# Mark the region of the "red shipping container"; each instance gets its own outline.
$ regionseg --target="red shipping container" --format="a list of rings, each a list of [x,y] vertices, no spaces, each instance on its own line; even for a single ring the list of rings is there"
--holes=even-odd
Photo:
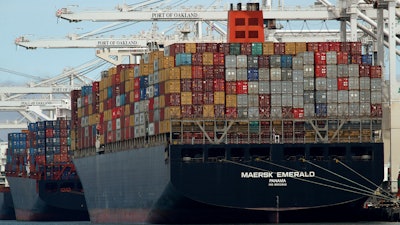
[[[202,118],[203,116],[203,106],[201,105],[193,105],[193,118]]]
[[[123,107],[116,107],[112,109],[112,119],[114,120],[121,117],[122,114],[123,116]]]
[[[114,98],[119,95],[121,94],[120,86],[119,85],[115,85],[114,87],[113,85],[113,96]]]
[[[259,97],[259,106],[262,107],[268,107],[272,104],[270,102],[271,100],[271,96],[268,94],[260,94]]]
[[[182,118],[192,118],[193,116],[193,106],[191,105],[182,105],[181,108],[181,112]]]
[[[302,108],[293,108],[293,117],[297,119],[302,118],[304,118],[304,109]]]
[[[92,92],[95,93],[99,93],[99,83],[100,82],[96,81],[92,83]]]
[[[348,90],[349,87],[349,83],[348,78],[338,78],[337,84],[338,88],[338,90]]]
[[[71,134],[69,134],[69,130],[67,129],[60,129],[60,137],[67,137]]]
[[[382,76],[382,67],[380,66],[370,66],[370,77],[373,78],[381,78]]]
[[[67,154],[69,150],[68,146],[66,145],[62,145],[64,146],[60,146],[60,150],[61,154]]]
[[[130,126],[130,117],[128,116],[129,117],[125,117],[124,120],[124,126],[125,128],[129,128]]]
[[[238,116],[238,112],[236,107],[227,107],[226,106],[225,111],[226,118],[231,119],[236,119]]]
[[[214,66],[212,65],[207,65],[203,66],[203,77],[206,79],[213,79],[214,77]]]
[[[196,53],[192,54],[192,65],[195,66],[202,66],[203,64],[203,57],[202,53]]]
[[[259,56],[258,57],[258,64],[259,68],[269,68],[270,65],[269,60],[269,56],[267,55],[261,55]]]
[[[176,43],[171,45],[170,46],[170,56],[176,56],[176,54],[180,53],[184,53],[185,51],[185,43]]]
[[[252,51],[252,44],[250,43],[241,43],[240,46],[241,50],[241,54],[244,55],[251,55]]]
[[[112,76],[112,83],[113,87],[115,85],[119,85],[121,82],[121,78],[120,73],[118,73]]]
[[[218,52],[218,44],[216,43],[206,43],[206,52]]]
[[[227,81],[226,83],[225,81],[225,86],[226,94],[237,94],[236,88],[237,84],[236,81]]]
[[[327,53],[325,52],[329,51],[329,42],[319,42],[318,45],[318,51],[322,53]]]
[[[135,89],[134,92],[134,102],[139,102],[140,100],[140,89]],[[160,85],[160,87],[163,86],[165,85]]]
[[[125,92],[125,82],[120,82],[122,83],[118,85],[120,90],[120,94],[124,94]]]
[[[280,55],[285,54],[285,47],[286,43],[274,43],[274,54]]]
[[[219,105],[214,105],[214,113],[216,118],[224,118],[225,116],[225,105],[221,104],[217,104]]]
[[[204,90],[203,84],[204,86],[204,84],[202,79],[192,79],[192,91],[195,92],[203,92]]]
[[[135,109],[134,104],[135,103],[131,103],[129,109],[130,107],[130,114],[129,112],[130,115],[134,114],[134,107]]]
[[[230,52],[230,44],[228,43],[218,43],[217,45],[219,54],[220,53],[225,53],[223,54],[228,55]]]
[[[375,117],[381,118],[382,116],[382,105],[380,104],[371,104],[371,117],[377,118]]]
[[[83,98],[84,102],[84,105],[87,106],[89,101],[88,100],[88,96],[84,96]]]
[[[219,65],[224,66],[225,64],[225,55],[226,54],[222,53],[215,52],[213,55],[213,64],[214,66]]]
[[[47,138],[51,138],[54,137],[54,129],[48,128],[45,130],[45,135]]]
[[[340,47],[341,49],[340,42],[329,42],[329,51],[333,51],[340,52]]]
[[[152,110],[150,111],[148,111],[148,118],[150,123],[154,122],[154,111]]]
[[[164,108],[162,108],[158,111],[160,111],[160,121],[163,121],[165,118],[165,112]]]
[[[197,79],[202,79],[204,77],[203,74],[203,66],[192,66],[192,78]]]
[[[115,99],[110,98],[110,99],[105,100],[107,101],[107,109],[113,109],[115,106]]]
[[[362,64],[362,56],[360,55],[351,55],[351,63],[354,64]]]
[[[260,119],[266,119],[270,118],[270,107],[259,107],[259,115]]]
[[[361,55],[362,53],[362,47],[361,42],[352,42],[350,43],[351,53],[353,55]]]
[[[209,105],[215,104],[214,103],[214,93],[212,92],[204,92],[203,96],[203,100],[204,104]]]
[[[152,110],[150,111],[154,110],[154,98],[150,98],[149,101],[149,110]]]
[[[327,77],[327,66],[325,65],[315,65],[315,76],[318,77]]]
[[[165,82],[160,82],[159,85],[159,95],[164,95],[165,93]]]
[[[307,51],[318,52],[318,43],[316,42],[311,42],[307,43]]]
[[[364,65],[360,64],[359,67],[359,76],[362,77],[370,77],[370,66],[368,65]]]
[[[181,102],[181,94],[179,93],[171,93],[169,94],[165,94],[165,106],[180,106]]]
[[[196,43],[196,52],[198,53],[202,53],[206,52],[207,48],[207,43]]]
[[[205,79],[203,83],[204,83],[204,91],[207,92],[213,92],[214,90],[214,86],[213,79]]]
[[[214,91],[225,91],[225,79],[214,79],[213,81],[214,89],[213,87]]]
[[[337,52],[337,64],[348,64],[348,52]]]
[[[314,56],[315,65],[326,65],[326,52],[316,52]]]
[[[248,94],[248,82],[246,81],[237,81],[236,84],[237,82],[236,90],[237,94]]]
[[[192,101],[193,105],[203,105],[204,103],[203,99],[204,97],[203,92],[193,92],[192,97]]]
[[[225,69],[224,65],[214,65],[214,78],[219,79],[225,79]]]
[[[134,90],[140,89],[140,77],[136,77],[135,79],[134,77]]]
[[[351,46],[349,42],[340,42],[340,51],[342,52],[346,52],[350,53],[351,49]]]

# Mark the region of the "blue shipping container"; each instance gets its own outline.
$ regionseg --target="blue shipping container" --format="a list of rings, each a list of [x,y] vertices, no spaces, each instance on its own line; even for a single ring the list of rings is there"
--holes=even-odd
[[[315,112],[317,117],[326,117],[327,115],[327,104],[320,103],[322,104],[316,104],[315,108]]]
[[[259,76],[258,69],[248,69],[247,74],[248,76],[247,77],[249,81],[257,81],[259,80]]]
[[[292,68],[292,55],[281,55],[281,67],[284,68]]]

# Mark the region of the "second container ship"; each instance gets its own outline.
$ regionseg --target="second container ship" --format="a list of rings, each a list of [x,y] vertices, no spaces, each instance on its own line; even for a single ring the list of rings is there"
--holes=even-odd
[[[379,134],[382,126],[381,83],[381,67],[372,64],[368,55],[363,55],[360,42],[282,43],[264,42],[262,14],[257,5],[249,4],[247,10],[229,11],[229,43],[183,43],[167,46],[163,51],[146,54],[138,65],[120,65],[102,73],[101,80],[72,93],[72,148],[74,152],[74,162],[82,182],[91,221],[97,223],[233,223],[356,221],[363,219],[363,204],[372,196],[390,200],[390,194],[379,188],[383,178],[383,144]]]
[[[15,208],[16,219],[23,221],[74,221],[89,220],[83,189],[81,183],[71,159],[70,142],[70,121],[61,119],[52,121],[42,121],[34,123],[30,123],[27,130],[19,133],[10,133],[8,139],[7,163],[6,168],[6,176],[10,184],[11,193],[13,197],[13,204]]]

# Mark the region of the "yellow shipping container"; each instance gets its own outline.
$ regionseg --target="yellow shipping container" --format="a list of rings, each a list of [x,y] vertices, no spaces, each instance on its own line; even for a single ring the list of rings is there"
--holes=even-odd
[[[93,113],[93,107],[90,103],[88,106],[88,115],[94,114]]]
[[[146,76],[149,75],[149,64],[144,64],[144,63],[142,64],[141,62],[140,67],[140,73],[142,76]]]
[[[105,110],[104,113],[104,121],[110,121],[111,119],[111,110],[109,109],[107,110]]]
[[[129,125],[130,127],[134,127],[135,123],[135,116],[134,115],[130,115],[129,118]]]
[[[168,120],[163,120],[165,121],[160,121],[160,128],[159,126],[160,133],[167,133],[171,132],[171,128],[170,121]]]
[[[124,107],[124,114],[125,116],[129,116],[130,114],[130,104],[126,104]]]
[[[166,69],[166,80],[173,80],[177,79],[177,80],[181,79],[181,72],[180,67],[172,67],[174,68],[170,68]]]
[[[165,94],[174,93],[180,93],[180,80],[166,80],[165,83]]]
[[[181,104],[184,105],[192,105],[192,92],[181,92]]]
[[[185,43],[185,53],[196,53],[196,43]]]
[[[169,106],[164,109],[164,115],[165,119],[179,118],[181,117],[181,107],[179,106]]]
[[[286,42],[285,45],[285,54],[289,54],[294,55],[296,54],[296,43],[294,42]]]
[[[165,56],[163,59],[163,68],[171,68],[175,66],[175,58],[172,56]]]
[[[192,77],[192,66],[180,66],[181,73],[180,75],[181,79],[191,79]]]
[[[234,94],[230,95],[226,95],[226,107],[237,107],[237,95],[233,95]]]
[[[225,92],[224,92],[218,91],[220,92],[214,92],[214,104],[225,104]]]
[[[72,152],[73,151],[77,150],[76,147],[75,141],[72,141],[71,139],[71,146],[70,144],[71,148]]]
[[[78,116],[78,118],[82,118],[83,115],[82,114],[83,109],[82,108],[78,108],[77,112]]]
[[[102,100],[99,104],[99,112],[104,112],[104,103]]]
[[[109,68],[108,72],[108,76],[112,76],[112,75],[116,74],[117,70],[116,67],[112,67],[110,68]]]
[[[203,61],[203,65],[213,65],[213,53],[211,52],[204,52],[202,55]]]
[[[272,42],[264,42],[263,45],[263,55],[274,55],[274,43]]]
[[[154,64],[152,61],[149,65],[148,63],[148,74],[153,74],[154,72]]]
[[[164,108],[165,106],[165,95],[161,95],[160,97],[159,95],[159,108]]]
[[[104,135],[100,135],[99,140],[100,138],[100,143],[101,145],[105,144],[104,139]]]
[[[307,50],[307,43],[305,42],[296,42],[296,54],[303,52],[306,52]]]
[[[132,68],[128,68],[127,70],[126,68],[125,80],[134,79],[134,69]]]
[[[134,99],[134,91],[133,90],[129,92],[129,98],[132,103]]]
[[[203,105],[203,117],[206,118],[213,118],[215,117],[214,110],[214,105]]]
[[[104,90],[105,86],[105,84],[104,80],[100,80],[99,83],[99,88],[100,90]]]

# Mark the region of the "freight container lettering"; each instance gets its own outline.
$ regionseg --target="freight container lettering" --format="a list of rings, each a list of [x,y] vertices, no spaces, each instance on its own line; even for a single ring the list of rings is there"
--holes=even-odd
[[[241,178],[275,178],[273,177],[280,178],[308,178],[315,177],[315,171],[292,171],[290,172],[241,172]],[[275,177],[274,175],[275,173]]]

